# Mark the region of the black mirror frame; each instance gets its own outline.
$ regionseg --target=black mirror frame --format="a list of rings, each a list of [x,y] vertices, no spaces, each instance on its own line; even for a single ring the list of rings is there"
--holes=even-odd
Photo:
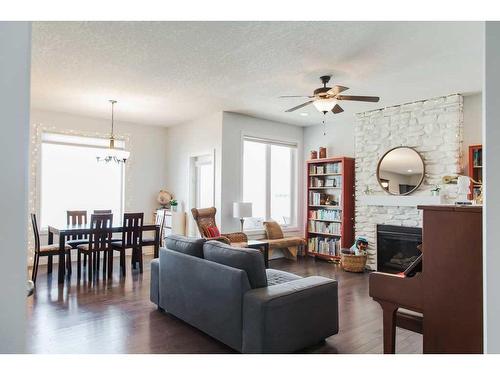
[[[377,180],[379,184],[383,191],[391,195],[398,196],[403,196],[411,194],[417,190],[422,184],[424,180],[426,171],[425,164],[424,160],[422,156],[418,151],[411,147],[407,146],[399,146],[392,148],[385,152],[379,160],[377,164],[377,168],[376,172]],[[408,192],[402,194],[398,193],[397,194],[389,191],[389,190],[384,188],[381,181],[380,174],[380,166],[382,162],[386,155],[393,151],[397,149],[402,149],[402,148],[406,149],[410,149],[414,151],[419,157],[422,163],[423,169],[421,178],[415,188]]]

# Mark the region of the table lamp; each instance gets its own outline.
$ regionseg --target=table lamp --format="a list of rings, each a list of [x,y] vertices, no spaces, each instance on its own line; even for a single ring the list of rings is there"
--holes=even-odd
[[[241,232],[243,232],[244,220],[244,218],[248,217],[252,217],[252,203],[250,202],[234,202],[233,205],[233,216],[234,218],[238,218],[240,219],[241,227]]]

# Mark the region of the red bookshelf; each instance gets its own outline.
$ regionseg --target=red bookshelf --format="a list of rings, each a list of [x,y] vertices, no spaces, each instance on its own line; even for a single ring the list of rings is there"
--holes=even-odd
[[[334,158],[314,159],[306,162],[307,188],[306,227],[307,255],[326,260],[335,261],[340,259],[340,249],[352,246],[354,239],[354,158],[338,157]]]
[[[482,145],[470,145],[469,148],[468,171],[468,175],[473,179],[478,182],[482,182],[483,178],[483,174],[482,167],[483,169],[482,156]],[[479,193],[479,189],[480,185],[471,182],[471,193],[468,198],[473,199]]]

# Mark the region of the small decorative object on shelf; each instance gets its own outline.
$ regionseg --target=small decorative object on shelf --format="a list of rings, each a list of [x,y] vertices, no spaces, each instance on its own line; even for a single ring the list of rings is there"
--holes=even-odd
[[[311,151],[310,152],[310,159],[313,160],[318,158],[318,154],[317,151],[313,150]]]
[[[327,157],[327,151],[326,147],[320,147],[319,150],[319,158],[322,159],[323,159]]]
[[[177,200],[174,199],[170,200],[171,211],[172,210],[174,212],[178,211],[177,210],[178,203]]]
[[[467,176],[458,176],[457,183],[457,198],[455,203],[458,204],[470,204],[470,200],[468,199],[469,193],[470,195],[471,178]]]
[[[168,208],[171,200],[173,199],[173,197],[171,193],[165,190],[160,190],[160,191],[158,194],[157,198],[158,204],[159,202],[162,207],[160,208]]]
[[[351,246],[354,240],[354,159],[345,157],[338,157],[334,158],[322,158],[307,161],[307,174],[308,188],[306,213],[307,212],[306,238],[307,242],[307,255],[317,258],[338,263],[341,257],[341,249]]]
[[[439,185],[435,185],[433,189],[431,191],[431,195],[434,196],[439,196],[440,194],[441,187]]]

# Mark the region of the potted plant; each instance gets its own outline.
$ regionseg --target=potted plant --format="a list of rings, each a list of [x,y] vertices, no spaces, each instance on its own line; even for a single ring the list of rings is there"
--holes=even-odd
[[[174,212],[178,211],[177,210],[178,203],[177,200],[173,199],[171,199],[170,202],[170,206],[172,211]]]
[[[431,189],[431,195],[434,196],[439,196],[441,188],[439,185],[435,185],[433,189]]]

